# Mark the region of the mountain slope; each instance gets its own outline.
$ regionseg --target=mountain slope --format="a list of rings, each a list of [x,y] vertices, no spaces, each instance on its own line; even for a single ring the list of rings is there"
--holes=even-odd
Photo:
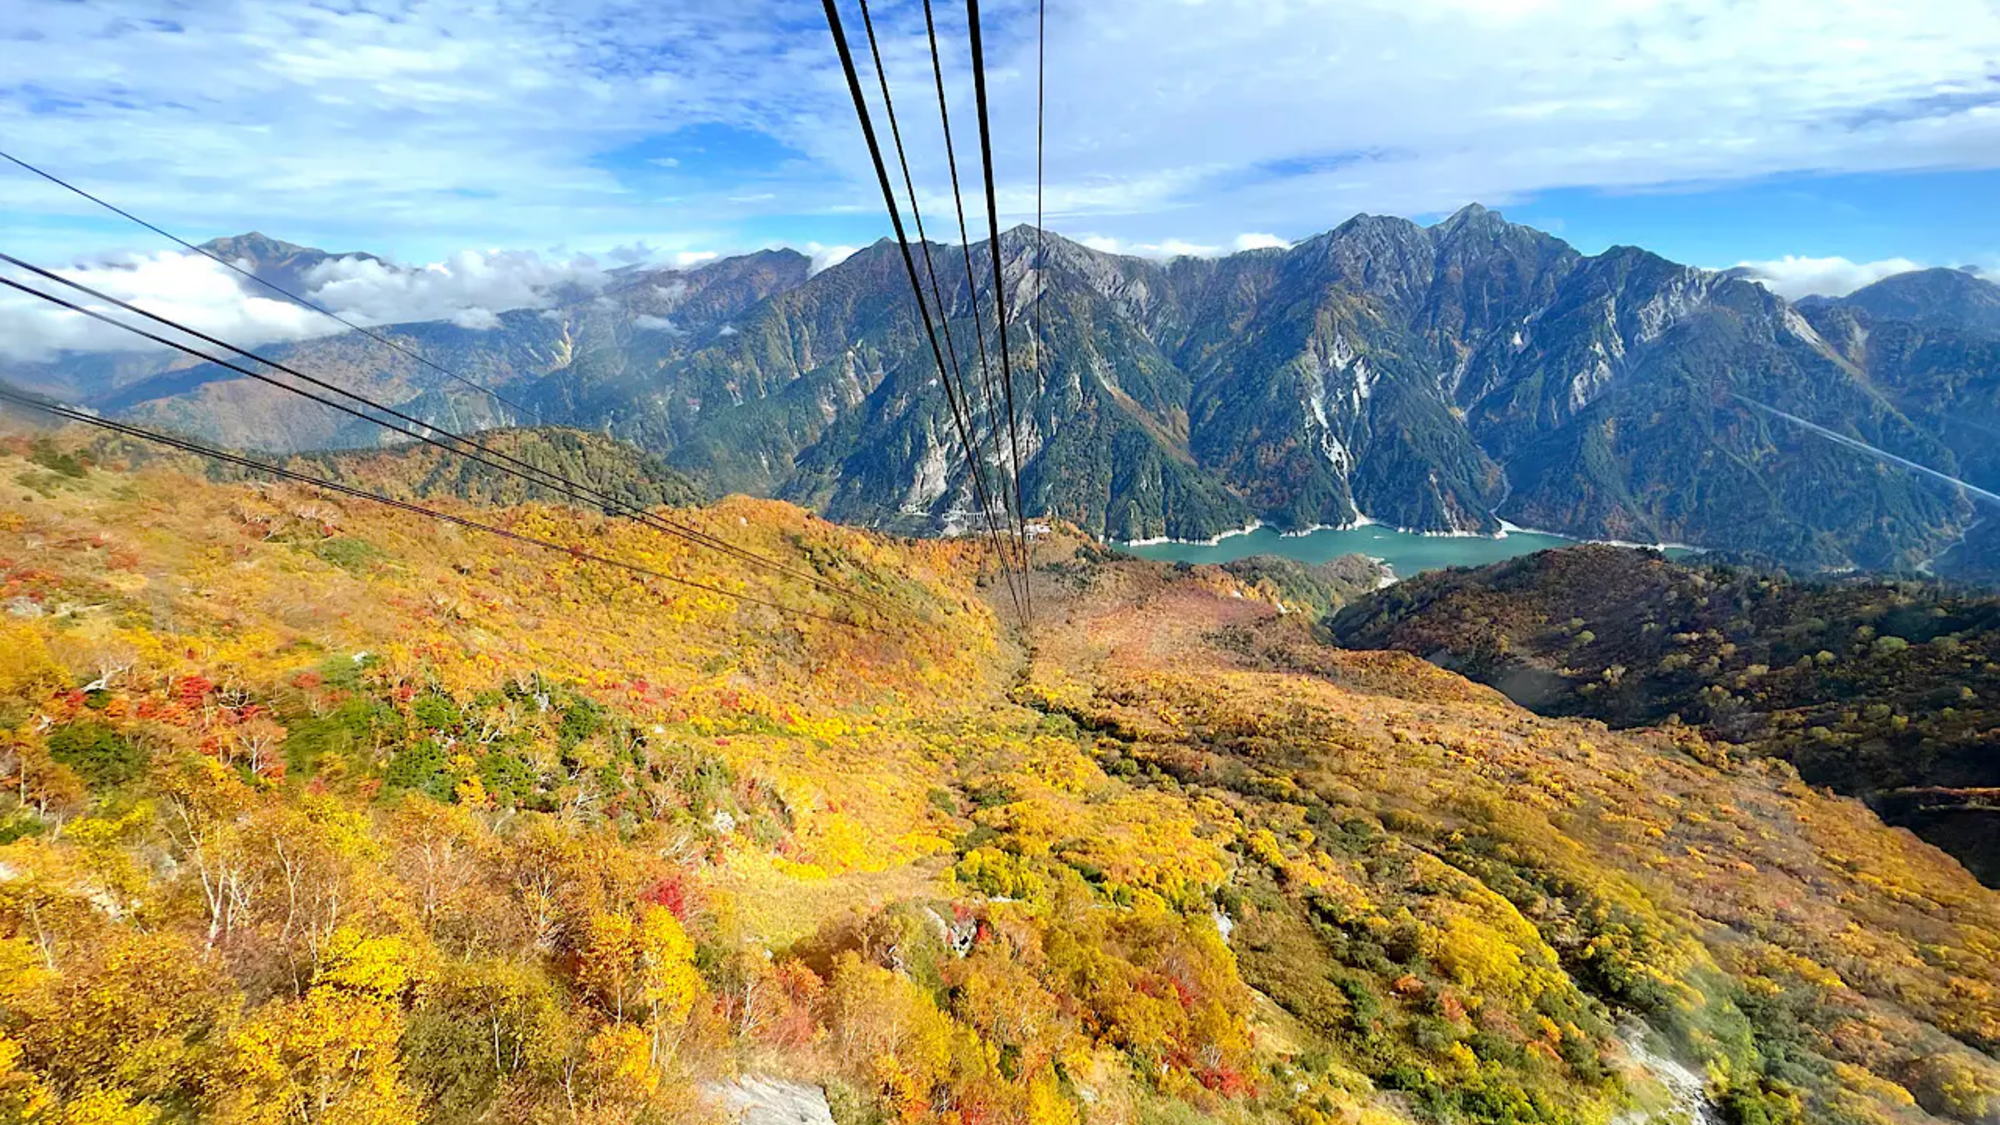
[[[1823,334],[1897,408],[1951,451],[1949,458],[1932,451],[1917,459],[1991,490],[2000,490],[2000,332],[1987,328],[1977,311],[1943,302],[1927,314],[1901,319],[1874,310],[1885,302],[1865,301],[1851,304],[1845,301],[1811,307],[1806,312]],[[2000,286],[1967,278],[1964,284],[1986,286],[2000,300]]]
[[[1924,327],[1951,328],[1987,336],[2000,336],[2000,285],[1966,270],[1937,268],[1911,271],[1891,276],[1824,304],[1858,311],[1875,320],[1908,322]]]
[[[1978,809],[1978,793],[2000,790],[2000,767],[1991,754],[1992,731],[2000,724],[2000,598],[1948,593],[1916,583],[1798,581],[1782,574],[1670,561],[1650,552],[1590,546],[1546,552],[1486,567],[1424,574],[1351,602],[1330,620],[1331,633],[1345,647],[1407,651],[1501,689],[1516,701],[1546,714],[1591,716],[1621,727],[1683,722],[1749,753],[1793,762],[1807,781],[1866,798],[1888,817],[1954,854],[1989,883],[2000,882],[2000,821]]]
[[[1107,559],[1070,541],[1044,543],[1030,658],[980,596],[991,562],[967,541],[900,541],[833,526],[784,504],[736,498],[686,517],[757,550],[870,590],[887,610],[856,610],[876,634],[796,618],[287,485],[213,484],[161,464],[52,472],[7,450],[0,480],[42,482],[32,502],[0,493],[0,965],[0,1096],[11,1113],[256,1120],[283,1106],[330,1120],[640,1122],[704,1117],[739,1073],[800,1079],[853,1119],[1299,1123],[1684,1121],[1710,1108],[1731,1123],[1912,1125],[1989,1120],[2000,1097],[2000,899],[1934,850],[1772,764],[1736,764],[1692,732],[1630,734],[1538,716],[1404,654],[1331,651],[1228,572]],[[831,597],[567,508],[532,505],[484,514],[514,528],[812,609],[842,609]]]
[[[603,435],[557,427],[481,431],[476,440],[486,449],[525,465],[611,497],[628,507],[641,509],[698,504],[704,497],[697,484],[644,452]],[[284,466],[403,499],[455,498],[486,506],[509,506],[534,500],[562,501],[563,495],[427,445],[413,443],[370,450],[351,450],[295,455]]]

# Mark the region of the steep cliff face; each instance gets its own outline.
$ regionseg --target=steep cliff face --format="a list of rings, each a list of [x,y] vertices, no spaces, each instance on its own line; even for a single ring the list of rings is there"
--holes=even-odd
[[[2000,478],[2000,344],[1987,325],[1994,286],[1964,273],[1891,279],[1842,300],[1790,304],[1751,282],[1624,247],[1585,257],[1558,239],[1474,205],[1431,227],[1366,215],[1291,247],[1161,263],[1104,253],[1020,226],[999,239],[1012,386],[1001,375],[989,246],[917,248],[919,265],[990,492],[1018,450],[1024,504],[1113,538],[1205,538],[1260,520],[1289,530],[1373,519],[1428,532],[1493,533],[1503,519],[1578,536],[1695,543],[1812,567],[1918,566],[1955,542],[1975,516],[1960,492],[1817,433],[1800,420],[1976,483]],[[898,249],[884,241],[814,275],[803,255],[772,250],[687,271],[621,271],[600,291],[504,316],[484,331],[431,322],[388,331],[533,407],[543,420],[608,431],[658,454],[715,490],[785,496],[849,521],[914,531],[966,529],[981,502]],[[363,428],[199,365],[106,381],[95,405],[237,441],[296,449],[373,442]],[[280,351],[444,421],[472,427],[517,421],[492,401],[354,337],[329,337]],[[48,368],[43,383],[74,393],[86,382]]]

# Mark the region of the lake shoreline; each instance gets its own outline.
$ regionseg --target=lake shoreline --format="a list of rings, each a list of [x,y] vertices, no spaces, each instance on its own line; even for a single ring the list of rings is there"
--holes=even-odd
[[[1116,548],[1156,561],[1201,564],[1224,564],[1257,555],[1279,556],[1310,565],[1323,563],[1344,555],[1359,554],[1381,564],[1392,583],[1433,569],[1486,565],[1538,551],[1576,545],[1588,541],[1523,527],[1504,521],[1498,533],[1445,533],[1404,530],[1365,517],[1346,526],[1280,531],[1262,523],[1195,542],[1159,538],[1143,541],[1111,542]],[[1697,552],[1684,544],[1617,544],[1659,550],[1676,558]]]
[[[1500,530],[1491,534],[1473,531],[1441,531],[1399,527],[1362,515],[1349,524],[1316,524],[1300,529],[1272,532],[1281,539],[1300,539],[1324,532],[1345,532],[1377,527],[1405,535],[1437,539],[1503,540],[1516,533],[1562,540],[1569,543],[1613,546],[1622,548],[1705,553],[1710,549],[1695,545],[1674,541],[1648,543],[1604,538],[1586,538],[1550,530],[1521,526],[1499,517]],[[1243,527],[1202,539],[1182,539],[1164,536],[1128,541],[1109,539],[1105,543],[1120,549],[1170,546],[1219,547],[1227,540],[1271,528],[1262,521],[1253,521]]]

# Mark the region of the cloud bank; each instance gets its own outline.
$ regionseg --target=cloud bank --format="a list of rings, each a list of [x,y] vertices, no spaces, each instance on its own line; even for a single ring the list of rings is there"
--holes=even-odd
[[[1077,239],[1081,244],[1102,252],[1165,260],[1180,257],[1214,257],[1247,250],[1290,247],[1291,242],[1275,235],[1262,233],[1243,233],[1229,240],[1227,245],[1207,244],[1180,238],[1170,238],[1158,241],[1129,241],[1106,235],[1086,235]]]
[[[414,270],[360,258],[333,259],[307,272],[301,295],[363,325],[445,320],[472,330],[495,327],[500,313],[517,308],[538,308],[591,293],[602,286],[606,276],[589,257],[556,260],[523,251],[466,251]],[[345,331],[335,320],[266,292],[213,260],[196,254],[163,252],[149,255],[120,255],[54,272],[193,328],[248,348]],[[130,333],[11,289],[0,295],[0,357],[39,362],[61,351],[143,351],[161,347]],[[40,289],[171,337],[174,332],[50,282],[20,277]]]
[[[1926,268],[1923,264],[1904,258],[1893,258],[1867,262],[1855,262],[1843,257],[1810,257],[1789,255],[1775,260],[1740,262],[1737,268],[1746,271],[1746,276],[1792,301],[1811,295],[1839,297],[1895,274]]]

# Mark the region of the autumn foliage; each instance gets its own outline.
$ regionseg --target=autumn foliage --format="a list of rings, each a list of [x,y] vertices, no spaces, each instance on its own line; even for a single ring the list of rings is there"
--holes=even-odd
[[[1606,1122],[1665,1108],[1670,1092],[1646,1057],[1672,1057],[1731,1122],[1982,1122],[2000,1100],[2000,902],[1944,857],[1775,765],[1731,766],[1689,732],[1634,734],[1532,716],[1410,657],[1322,650],[1260,590],[1221,570],[1184,574],[1085,551],[1037,574],[1043,621],[1024,638],[987,605],[990,560],[969,542],[898,542],[833,527],[785,505],[733,499],[677,517],[874,594],[887,609],[855,609],[793,579],[742,571],[636,528],[549,506],[488,513],[535,533],[818,611],[854,611],[878,633],[796,618],[287,487],[205,483],[162,461],[134,473],[104,460],[0,501],[0,1118],[37,1124],[719,1121],[722,1089],[739,1075],[777,1073],[822,1086],[840,1125],[1150,1125],[1209,1119],[1324,1125],[1402,1121]]]

